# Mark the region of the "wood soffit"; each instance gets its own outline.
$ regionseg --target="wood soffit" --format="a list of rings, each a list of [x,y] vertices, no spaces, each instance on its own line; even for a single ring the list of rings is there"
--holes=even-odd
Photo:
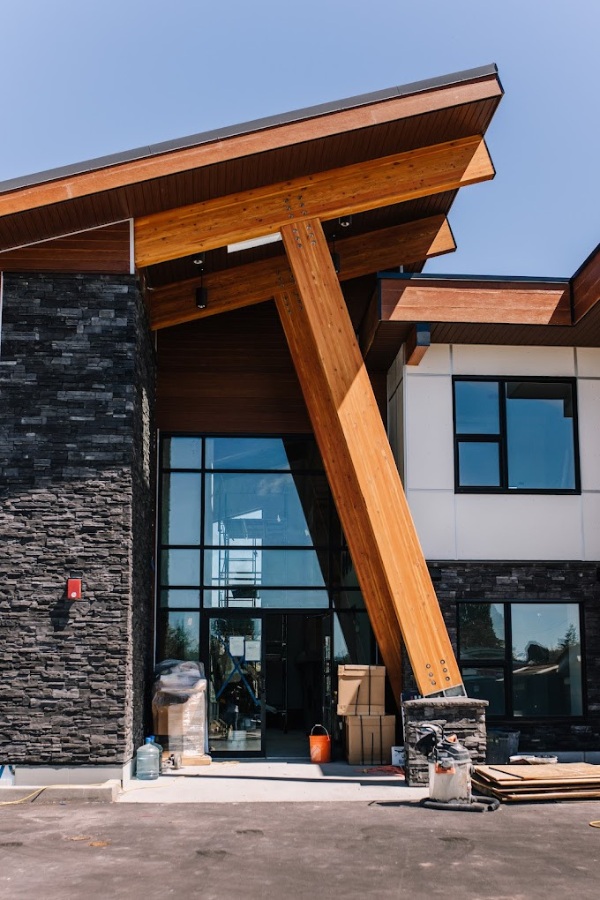
[[[309,178],[324,172],[475,135],[484,135],[503,92],[496,72],[489,69],[484,73],[465,74],[463,79],[398,96],[356,98],[357,106],[308,110],[297,120],[291,119],[281,124],[276,119],[257,130],[233,132],[186,147],[177,147],[139,158],[119,160],[112,165],[101,159],[87,169],[63,175],[51,172],[11,189],[0,184],[0,251],[130,218],[143,217],[297,178]],[[432,213],[425,202],[414,217],[421,218]],[[453,196],[448,196],[448,207],[437,211],[447,213]]]

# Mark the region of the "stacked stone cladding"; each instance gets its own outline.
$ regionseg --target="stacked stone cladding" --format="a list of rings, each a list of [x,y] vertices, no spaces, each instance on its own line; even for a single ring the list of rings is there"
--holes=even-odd
[[[142,304],[133,276],[4,275],[0,369],[0,687],[2,702],[0,725],[0,762],[60,765],[121,763],[129,759],[142,735],[143,702],[151,625],[153,489],[142,455],[142,407],[153,410],[154,361]],[[82,600],[70,603],[66,596],[66,579],[82,577]]]
[[[531,721],[502,720],[488,723],[488,727],[519,729],[521,737],[519,749],[532,752],[600,750],[600,569],[598,563],[573,561],[555,562],[484,562],[430,561],[428,565],[443,615],[455,650],[457,646],[457,603],[466,600],[497,602],[526,601],[561,601],[581,604],[583,615],[582,651],[583,655],[585,717],[581,720]],[[414,686],[414,680],[407,666],[405,681],[407,690]]]
[[[481,764],[485,762],[487,742],[486,723],[485,715],[488,701],[474,700],[467,698],[422,698],[403,702],[406,761],[406,778],[409,785],[427,784],[429,780],[428,760],[424,754],[416,749],[416,745],[425,734],[427,728],[434,727],[440,737],[455,734],[460,744],[468,750],[473,764]]]

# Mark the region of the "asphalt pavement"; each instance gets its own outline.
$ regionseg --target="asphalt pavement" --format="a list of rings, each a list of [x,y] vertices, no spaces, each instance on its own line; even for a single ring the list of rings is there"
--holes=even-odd
[[[473,900],[597,899],[600,895],[600,828],[589,827],[591,821],[600,820],[600,803],[575,801],[505,805],[493,813],[430,810],[401,794],[393,801],[226,803],[86,803],[71,800],[44,805],[32,802],[0,806],[0,896],[5,900],[66,900],[102,897],[153,900],[198,898],[316,900],[326,897],[424,900],[439,897]]]

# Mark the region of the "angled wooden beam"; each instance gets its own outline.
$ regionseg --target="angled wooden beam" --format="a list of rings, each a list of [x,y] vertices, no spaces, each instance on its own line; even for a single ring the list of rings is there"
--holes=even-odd
[[[404,640],[420,692],[429,695],[452,689],[463,694],[462,681],[368,376],[336,276],[322,227],[317,220],[307,220],[282,227],[282,235],[297,288],[278,293],[276,302],[357,574],[369,616],[398,701],[401,683],[401,633]]]
[[[151,328],[157,330],[262,302],[273,297],[276,292],[293,284],[293,277],[285,255],[274,258],[205,275],[202,279],[194,278],[148,291]],[[446,216],[440,215],[361,235],[346,238],[335,243],[340,256],[341,266],[338,279],[345,281],[378,270],[409,263],[453,251],[456,247]],[[195,307],[195,290],[202,283],[208,292],[208,304],[203,310]]]
[[[447,191],[492,178],[494,171],[483,137],[476,135],[469,137],[324,172],[139,218],[135,222],[135,261],[138,268],[274,233],[293,220],[315,217],[325,220]]]
[[[406,365],[414,366],[418,366],[430,345],[431,334],[429,324],[423,323],[419,323],[412,327],[411,331],[406,341],[406,356]]]
[[[600,246],[599,244],[574,275],[571,280],[573,305],[573,316],[575,324],[600,301]]]
[[[413,321],[543,325],[571,325],[571,317],[569,285],[566,279],[553,282],[508,279],[504,281],[445,279],[394,278],[384,276],[380,281],[380,321]]]

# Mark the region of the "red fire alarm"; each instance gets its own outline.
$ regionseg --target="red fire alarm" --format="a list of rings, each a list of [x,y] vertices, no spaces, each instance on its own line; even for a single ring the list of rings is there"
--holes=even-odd
[[[81,599],[81,579],[68,579],[67,584],[67,598],[70,600],[77,600]]]

